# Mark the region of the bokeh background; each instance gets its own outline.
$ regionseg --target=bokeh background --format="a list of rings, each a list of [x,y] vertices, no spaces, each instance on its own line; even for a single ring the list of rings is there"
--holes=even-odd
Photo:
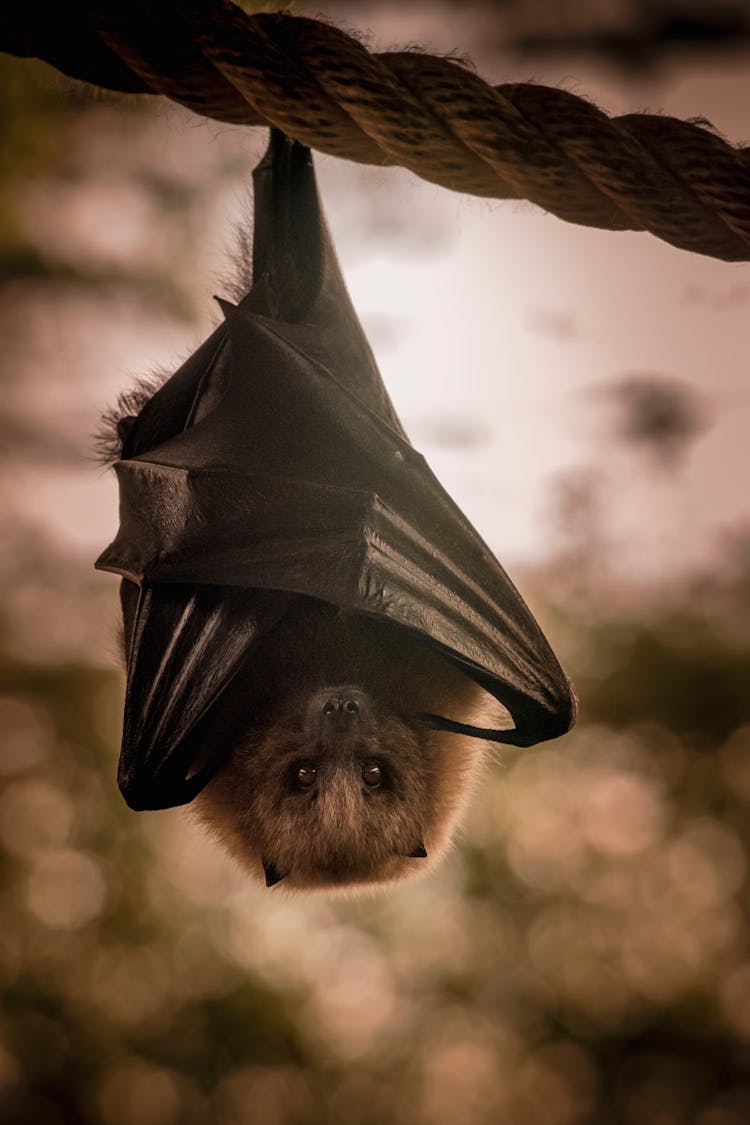
[[[750,269],[685,254],[642,234],[615,234],[568,226],[528,205],[471,200],[418,181],[408,173],[317,159],[321,187],[350,288],[408,432],[501,558],[543,622],[582,696],[580,726],[564,741],[519,753],[503,750],[488,764],[455,853],[429,878],[363,900],[295,899],[251,885],[184,812],[131,814],[115,790],[122,684],[116,645],[116,580],[91,568],[116,526],[116,485],[92,452],[99,415],[135,375],[176,364],[208,331],[231,264],[233,228],[248,218],[249,172],[265,145],[264,133],[211,124],[158,101],[110,97],[68,82],[44,65],[0,57],[0,321],[2,328],[0,639],[0,1085],[2,1121],[39,1125],[328,1125],[390,1122],[419,1125],[746,1125],[750,1120],[750,645],[750,518],[746,480],[750,403],[746,368]],[[341,0],[325,12],[380,50],[411,44],[469,55],[492,81],[534,80],[584,93],[611,113],[639,110],[707,117],[734,142],[750,144],[750,10],[744,0],[597,0],[357,4]]]

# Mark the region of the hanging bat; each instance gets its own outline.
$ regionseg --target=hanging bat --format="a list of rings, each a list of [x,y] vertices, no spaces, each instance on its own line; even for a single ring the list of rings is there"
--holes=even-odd
[[[348,296],[320,207],[311,156],[307,149],[274,130],[267,153],[254,174],[254,228],[251,290],[235,305],[219,301],[225,319],[191,357],[139,407],[118,420],[120,529],[96,566],[120,575],[127,676],[119,786],[132,809],[164,808],[193,802],[201,815],[252,874],[291,888],[338,888],[392,882],[420,871],[445,848],[480,761],[482,740],[525,747],[562,734],[574,723],[576,697],[538,625],[502,568],[404,435]]]

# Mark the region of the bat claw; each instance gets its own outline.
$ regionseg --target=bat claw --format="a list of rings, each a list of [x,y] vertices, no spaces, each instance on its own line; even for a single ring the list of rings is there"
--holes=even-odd
[[[408,858],[426,858],[428,853],[425,848],[424,843],[420,840],[414,848],[408,855]]]

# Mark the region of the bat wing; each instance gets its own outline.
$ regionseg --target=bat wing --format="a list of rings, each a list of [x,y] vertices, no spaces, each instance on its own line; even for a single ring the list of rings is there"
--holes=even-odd
[[[118,783],[130,806],[138,810],[168,807],[189,802],[200,791],[223,760],[223,752],[230,746],[233,732],[242,719],[242,700],[228,691],[239,668],[260,638],[275,625],[291,601],[287,595],[265,591],[252,591],[209,585],[144,584],[141,588],[123,582],[123,608],[127,627],[127,676],[122,749],[118,771]],[[217,749],[204,761],[200,760],[207,738]]]
[[[524,746],[562,734],[575,720],[575,695],[540,629],[502,567],[405,437],[347,294],[322,217],[309,151],[277,134],[256,173],[253,289],[237,307],[222,303],[225,321],[149,403],[130,432],[118,471],[122,523],[116,539],[96,563],[141,588],[136,628],[130,630],[124,747],[125,798],[141,774],[147,787],[157,762],[164,778],[187,778],[199,731],[258,637],[272,627],[295,594],[316,597],[353,612],[384,618],[438,649],[507,707],[516,723],[513,731],[468,728],[439,716],[425,716],[433,725]],[[159,682],[156,716],[169,711],[173,718],[143,721],[151,705],[154,676]],[[199,681],[201,700],[181,714],[179,708]],[[231,591],[231,613],[205,587]],[[187,801],[199,785],[200,772],[183,792]],[[255,601],[264,591],[271,600],[259,614]],[[177,628],[186,611],[191,628]]]

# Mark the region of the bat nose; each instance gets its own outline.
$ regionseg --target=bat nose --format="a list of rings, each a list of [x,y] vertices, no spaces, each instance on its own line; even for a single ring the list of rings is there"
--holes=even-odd
[[[360,712],[360,702],[353,693],[345,691],[329,695],[322,704],[321,712],[324,718],[334,721],[354,721]]]

